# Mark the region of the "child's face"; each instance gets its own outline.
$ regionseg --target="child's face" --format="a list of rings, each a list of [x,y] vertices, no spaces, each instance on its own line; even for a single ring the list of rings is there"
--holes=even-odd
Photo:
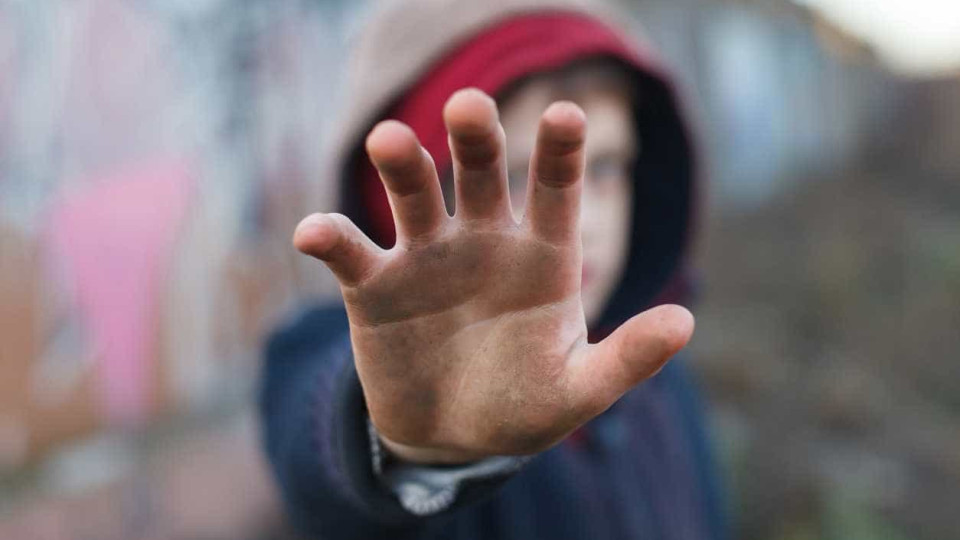
[[[500,107],[501,119],[506,135],[511,198],[515,214],[519,216],[523,212],[529,161],[535,142],[539,118],[548,105],[558,99],[569,99],[577,103],[586,113],[588,125],[586,148],[587,162],[582,200],[581,221],[583,248],[582,299],[588,324],[595,324],[622,275],[628,254],[633,182],[630,174],[636,155],[636,132],[628,93],[615,85],[592,86],[588,83],[578,85],[573,95],[558,95],[556,86],[549,77],[531,81],[516,91]]]

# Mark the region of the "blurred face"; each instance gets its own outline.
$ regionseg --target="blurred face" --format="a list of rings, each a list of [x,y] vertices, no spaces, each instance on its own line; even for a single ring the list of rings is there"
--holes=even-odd
[[[628,93],[624,84],[592,84],[589,72],[582,77],[567,78],[563,93],[558,91],[558,84],[548,76],[526,83],[500,105],[501,118],[506,134],[510,192],[514,213],[518,216],[523,213],[530,156],[534,148],[540,115],[555,100],[568,99],[578,104],[586,113],[588,128],[586,147],[587,163],[582,199],[581,222],[583,250],[582,299],[588,324],[595,324],[619,281],[628,255],[633,183],[630,175],[636,155],[637,137]]]

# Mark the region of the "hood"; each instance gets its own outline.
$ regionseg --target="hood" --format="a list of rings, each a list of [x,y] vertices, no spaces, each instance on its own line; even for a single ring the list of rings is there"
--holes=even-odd
[[[364,181],[374,173],[362,145],[366,134],[377,122],[392,117],[411,125],[435,160],[442,178],[451,161],[442,120],[442,105],[455,90],[468,86],[478,87],[494,97],[525,77],[589,58],[612,58],[624,66],[638,88],[634,112],[642,146],[633,174],[635,181],[630,252],[623,277],[600,321],[599,328],[613,328],[643,308],[664,301],[683,302],[687,281],[683,263],[693,223],[695,162],[690,136],[670,80],[646,45],[629,40],[613,21],[623,20],[591,2],[568,0],[502,0],[479,2],[468,0],[408,0],[387,2],[361,34],[362,40],[350,62],[347,97],[327,161],[330,167],[320,209],[344,212],[380,245],[393,244],[392,216],[380,183]]]

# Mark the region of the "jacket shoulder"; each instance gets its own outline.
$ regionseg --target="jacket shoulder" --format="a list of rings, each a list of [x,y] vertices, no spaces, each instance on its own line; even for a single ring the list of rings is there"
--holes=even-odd
[[[287,357],[297,357],[323,347],[350,330],[346,312],[342,306],[333,304],[325,305],[318,304],[302,308],[289,315],[286,320],[276,327],[268,337],[265,348],[265,356],[268,362]]]

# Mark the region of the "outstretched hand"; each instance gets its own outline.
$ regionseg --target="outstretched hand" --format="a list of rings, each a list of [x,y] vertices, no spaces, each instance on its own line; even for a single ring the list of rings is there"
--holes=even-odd
[[[365,146],[385,185],[395,217],[397,244],[389,250],[380,249],[343,215],[317,213],[304,219],[295,232],[294,243],[300,251],[324,261],[340,281],[347,311],[356,366],[372,421],[389,449],[413,462],[465,462],[493,455],[522,455],[543,451],[610,406],[632,387],[656,373],[691,337],[694,324],[690,312],[679,306],[663,305],[633,317],[600,343],[589,344],[580,293],[581,266],[580,197],[584,174],[586,125],[583,111],[571,102],[555,102],[543,113],[530,169],[524,214],[519,220],[511,211],[505,161],[505,138],[494,101],[476,89],[454,93],[443,109],[454,163],[456,216],[447,215],[434,163],[409,127],[395,121],[383,121],[370,132]]]

